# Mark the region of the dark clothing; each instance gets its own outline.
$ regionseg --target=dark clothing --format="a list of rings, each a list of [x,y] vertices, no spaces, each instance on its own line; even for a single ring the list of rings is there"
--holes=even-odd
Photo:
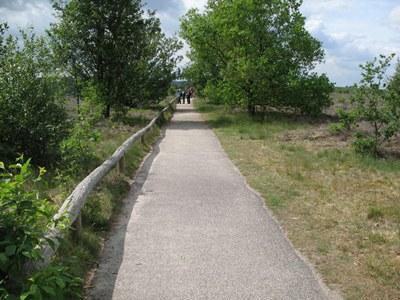
[[[185,104],[186,93],[184,92],[183,91],[181,95],[182,97],[183,104]]]
[[[187,96],[187,103],[190,104],[191,97],[191,93],[189,92],[188,91],[186,98]]]

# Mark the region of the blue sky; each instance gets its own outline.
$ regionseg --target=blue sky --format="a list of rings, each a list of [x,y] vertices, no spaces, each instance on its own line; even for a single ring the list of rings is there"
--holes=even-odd
[[[359,81],[360,77],[359,64],[363,63],[382,53],[386,54],[393,53],[400,54],[400,0],[305,0],[301,9],[307,19],[306,28],[322,42],[326,52],[325,62],[317,67],[317,71],[327,73],[330,78],[339,85],[350,85]],[[52,9],[49,0],[0,0],[0,21],[7,21],[11,28],[11,32],[15,32],[19,29],[30,25],[35,27],[37,32],[43,32],[54,19]],[[195,7],[202,8],[207,0],[147,0],[148,7],[157,10],[164,30],[168,35],[172,35],[179,30],[179,19],[188,8]]]

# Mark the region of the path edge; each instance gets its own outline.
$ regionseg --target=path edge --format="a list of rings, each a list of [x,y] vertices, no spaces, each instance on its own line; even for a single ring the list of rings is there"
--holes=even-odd
[[[241,172],[240,170],[234,163],[226,152],[213,128],[210,126],[208,121],[203,117],[203,113],[199,112],[196,108],[196,111],[200,114],[201,118],[208,126],[218,142],[219,145],[222,150],[222,153],[227,159],[235,171],[239,176],[245,185],[248,190],[261,202],[262,202],[262,206],[267,214],[273,221],[279,230],[282,234],[284,238],[295,254],[310,270],[314,278],[318,283],[326,296],[330,300],[342,300],[344,299],[341,293],[341,291],[332,289],[326,284],[324,280],[310,260],[299,251],[295,247],[289,238],[287,232],[281,224],[271,209],[267,206],[266,201],[260,192],[259,192],[250,186],[245,176]]]
[[[150,146],[150,150],[142,160],[139,166],[135,171],[130,180],[130,191],[123,197],[121,206],[119,212],[115,215],[110,228],[105,236],[97,259],[94,266],[86,275],[83,290],[83,299],[93,299],[92,294],[94,288],[93,283],[96,282],[96,277],[105,252],[106,245],[110,240],[118,226],[119,222],[124,216],[124,211],[129,208],[129,204],[135,207],[137,203],[137,200],[150,173],[154,162],[157,158],[160,152],[160,145],[166,136],[167,125],[163,125],[160,129],[160,133],[155,142]]]

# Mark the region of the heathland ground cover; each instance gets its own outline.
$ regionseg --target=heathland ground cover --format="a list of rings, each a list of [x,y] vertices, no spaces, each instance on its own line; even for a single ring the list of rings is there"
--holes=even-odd
[[[323,118],[312,119],[297,115],[274,112],[266,113],[258,119],[251,117],[244,111],[220,105],[213,105],[204,100],[198,100],[197,105],[198,109],[210,123],[232,161],[236,164],[251,186],[263,195],[267,205],[274,213],[296,248],[312,262],[331,288],[342,291],[346,299],[398,299],[400,295],[400,204],[398,200],[400,196],[400,185],[398,180],[400,172],[400,161],[392,159],[377,159],[370,156],[361,156],[353,151],[351,139],[344,136],[333,135],[329,129],[329,121]]]

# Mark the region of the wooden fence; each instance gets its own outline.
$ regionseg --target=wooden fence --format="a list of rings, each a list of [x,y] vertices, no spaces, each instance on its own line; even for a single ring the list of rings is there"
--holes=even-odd
[[[50,260],[54,255],[59,245],[59,242],[66,230],[62,224],[73,225],[76,230],[80,230],[81,222],[81,211],[87,200],[88,196],[99,183],[113,168],[118,167],[118,171],[122,173],[125,166],[124,157],[127,152],[136,142],[140,141],[144,144],[144,135],[151,130],[156,123],[164,118],[164,113],[171,109],[174,110],[176,101],[174,98],[163,110],[159,112],[157,116],[145,127],[133,135],[128,139],[115,151],[113,155],[93,171],[83,180],[78,184],[74,190],[64,202],[57,213],[53,218],[56,225],[46,234],[45,238],[46,242],[42,249],[43,260],[39,263],[27,268],[39,269],[49,264]]]

